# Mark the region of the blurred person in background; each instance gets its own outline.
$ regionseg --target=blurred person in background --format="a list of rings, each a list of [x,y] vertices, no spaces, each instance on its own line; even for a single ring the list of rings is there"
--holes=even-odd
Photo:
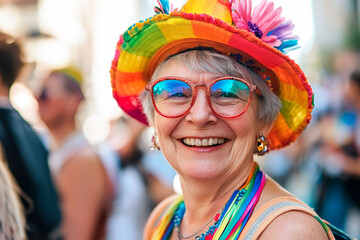
[[[18,195],[20,192],[6,164],[3,159],[3,155],[1,143],[0,144],[0,227],[0,239],[26,240],[25,225],[26,224],[22,206]]]
[[[353,120],[351,123],[353,124],[352,135],[348,144],[341,149],[338,149],[340,154],[342,154],[340,160],[342,164],[344,172],[351,176],[356,177],[360,180],[360,68],[358,70],[352,73],[349,78],[349,83],[346,90],[345,97],[344,101],[346,106],[353,115]],[[357,203],[360,207],[360,197],[357,197],[358,200]],[[360,196],[360,188],[358,192],[357,190],[357,195]],[[360,187],[360,182],[358,186]]]
[[[58,202],[58,197],[50,175],[48,163],[48,152],[39,137],[32,128],[13,107],[9,100],[9,92],[11,87],[18,76],[23,64],[20,46],[12,37],[4,33],[0,33],[0,141],[3,147],[5,161],[23,193],[21,200],[26,213],[27,235],[28,239],[59,239],[59,228],[61,216],[60,208]]]
[[[341,107],[337,113],[329,116],[325,122],[327,127],[325,133],[323,146],[321,152],[324,168],[324,172],[320,184],[320,193],[317,205],[320,215],[332,222],[341,229],[345,229],[349,215],[349,210],[354,207],[360,210],[360,71],[356,70],[350,76],[347,82],[343,82],[342,87],[339,92],[343,91]]]
[[[81,86],[83,79],[79,70],[71,66],[60,69],[53,70],[44,80],[42,84],[41,90],[37,98],[39,105],[39,115],[41,119],[47,127],[51,135],[50,146],[51,154],[49,160],[49,165],[60,196],[60,200],[63,213],[63,218],[62,227],[64,239],[69,240],[95,240],[104,238],[106,228],[106,221],[110,213],[113,199],[114,186],[111,171],[118,169],[106,162],[106,158],[102,158],[95,147],[91,146],[80,129],[77,127],[76,116],[80,105],[84,99],[84,95],[82,91]]]
[[[167,197],[174,194],[176,189],[174,189],[174,179],[176,175],[176,172],[167,161],[162,152],[158,149],[154,149],[153,151],[151,150],[144,151],[141,162],[143,167],[148,189],[149,195],[151,199],[152,207],[154,207]],[[155,152],[154,150],[159,150]]]
[[[141,159],[142,153],[137,144],[144,127],[140,124],[130,119],[121,117],[112,121],[110,133],[108,140],[109,144],[115,151],[120,163],[118,170],[118,177],[115,186],[115,199],[112,212],[108,222],[106,240],[128,239],[135,240],[141,240],[144,226],[147,218],[150,212],[150,204],[142,169],[141,164]]]
[[[119,137],[127,139],[125,144],[123,144],[119,147],[117,147],[117,151],[122,160],[122,167],[125,169],[130,166],[137,168],[141,175],[146,185],[152,208],[164,199],[174,193],[173,186],[173,180],[176,174],[175,170],[171,166],[164,157],[161,151],[155,151],[160,150],[147,145],[149,141],[146,130],[150,130],[136,120],[127,116],[124,117],[122,117],[124,124],[128,127],[128,131],[122,133],[114,131],[112,134],[115,138]]]
[[[112,128],[110,132],[109,141],[111,145],[116,151],[119,157],[121,164],[116,192],[116,198],[113,212],[109,220],[107,240],[127,239],[136,240],[141,240],[145,224],[150,212],[155,205],[165,198],[174,193],[172,186],[174,171],[162,155],[160,151],[151,151],[149,145],[144,143],[146,136],[146,129],[144,125],[133,119],[126,116],[122,116],[112,122]]]

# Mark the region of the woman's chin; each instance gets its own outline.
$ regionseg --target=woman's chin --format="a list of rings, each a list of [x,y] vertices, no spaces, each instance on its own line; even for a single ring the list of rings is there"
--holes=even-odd
[[[212,163],[199,162],[195,162],[195,163],[187,165],[182,167],[181,175],[183,175],[183,177],[188,178],[195,180],[204,180],[208,181],[212,179],[219,178],[225,172],[221,171],[222,167]]]

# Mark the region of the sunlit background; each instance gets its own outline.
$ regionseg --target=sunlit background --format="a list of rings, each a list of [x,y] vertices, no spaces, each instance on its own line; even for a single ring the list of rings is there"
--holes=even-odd
[[[83,107],[79,120],[87,137],[92,142],[102,141],[107,136],[109,129],[109,121],[122,114],[112,97],[109,72],[111,62],[117,41],[121,33],[125,31],[127,27],[139,20],[153,15],[153,6],[157,5],[156,0],[60,0],[0,0],[0,30],[23,39],[28,64],[17,84],[13,87],[11,97],[13,104],[24,116],[28,120],[37,126],[41,126],[36,115],[36,103],[33,98],[32,93],[48,69],[73,64],[81,69],[86,79],[85,86],[87,101]],[[322,67],[326,64],[324,60],[331,52],[344,47],[355,18],[358,7],[355,0],[303,0],[299,1],[289,0],[275,0],[275,6],[282,6],[284,16],[288,19],[292,19],[296,26],[295,32],[300,38],[299,44],[301,48],[289,54],[302,66],[311,83],[319,81]],[[173,1],[174,7],[181,7],[183,0]],[[261,0],[253,0],[254,6]]]
[[[62,67],[66,65],[75,65],[82,71],[85,81],[84,88],[86,100],[78,117],[78,123],[90,143],[97,144],[109,136],[111,121],[123,115],[112,96],[109,70],[119,36],[131,25],[154,14],[153,7],[157,5],[157,0],[0,0],[0,30],[16,37],[23,43],[26,65],[17,82],[11,89],[10,99],[15,108],[39,131],[46,131],[37,114],[37,103],[34,96],[43,78],[50,69]],[[303,69],[315,93],[315,107],[313,111],[313,119],[302,135],[307,137],[306,142],[316,133],[307,134],[307,130],[316,124],[317,117],[326,111],[328,106],[339,104],[341,96],[339,92],[348,76],[360,62],[360,0],[272,0],[276,7],[282,6],[282,15],[287,19],[291,19],[295,25],[294,33],[299,36],[299,48],[289,54]],[[266,173],[280,176],[288,171],[292,173],[285,187],[301,199],[310,204],[312,203],[314,183],[319,174],[313,173],[306,168],[302,171],[307,174],[301,174],[298,163],[289,159],[298,160],[299,156],[281,157],[281,151],[275,152],[280,154],[273,157],[264,160],[267,165]],[[360,210],[349,216],[346,229],[351,235],[360,236]],[[185,0],[170,0],[176,8],[180,8]],[[308,162],[316,163],[319,159],[308,154]],[[129,129],[121,129],[123,139]],[[252,0],[254,6],[262,0]],[[287,150],[293,154],[292,144]],[[326,81],[326,95],[323,87]],[[293,170],[289,167],[292,163]]]

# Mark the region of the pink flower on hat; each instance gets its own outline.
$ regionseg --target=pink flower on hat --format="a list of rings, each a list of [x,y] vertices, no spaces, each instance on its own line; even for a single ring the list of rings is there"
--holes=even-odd
[[[291,40],[297,38],[292,33],[293,24],[290,22],[285,22],[285,18],[280,15],[282,11],[281,7],[274,9],[274,3],[269,1],[269,3],[265,0],[261,1],[261,3],[252,10],[252,0],[231,0],[232,15],[233,21],[235,25],[238,29],[243,29],[253,33],[257,37],[266,43],[274,47],[280,48],[282,44],[284,39]]]

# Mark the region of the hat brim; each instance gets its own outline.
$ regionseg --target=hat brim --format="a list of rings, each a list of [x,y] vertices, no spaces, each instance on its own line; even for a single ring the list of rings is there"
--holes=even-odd
[[[284,147],[294,141],[310,121],[313,104],[313,93],[301,68],[286,55],[269,45],[263,42],[250,32],[236,28],[222,21],[205,14],[196,14],[179,12],[166,15],[160,14],[130,27],[120,38],[111,69],[111,79],[114,97],[122,109],[128,114],[143,123],[148,124],[142,109],[142,105],[139,96],[159,63],[170,56],[188,49],[199,47],[210,47],[225,54],[236,54],[241,62],[250,67],[258,70],[257,72],[262,75],[271,82],[271,90],[281,99],[282,106],[278,115],[268,136],[271,144],[271,149],[276,149]]]

